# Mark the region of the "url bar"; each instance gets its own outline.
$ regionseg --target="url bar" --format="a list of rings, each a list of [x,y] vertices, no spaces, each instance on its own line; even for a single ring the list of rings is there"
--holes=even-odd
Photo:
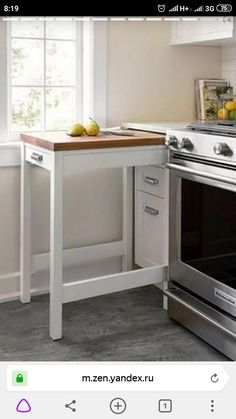
[[[33,391],[131,391],[222,391],[230,379],[222,365],[194,363],[194,365],[181,363],[176,364],[172,363],[141,363],[143,364],[128,362],[130,363],[71,363],[49,364],[43,363],[10,365],[7,369],[7,389],[10,391]]]

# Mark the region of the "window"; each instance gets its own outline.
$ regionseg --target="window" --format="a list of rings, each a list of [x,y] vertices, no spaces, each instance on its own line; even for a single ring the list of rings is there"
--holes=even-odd
[[[7,21],[0,18],[0,143],[15,140],[19,140],[21,132],[44,130],[65,130],[76,121],[87,122],[89,116],[93,117],[104,127],[106,126],[107,104],[106,90],[107,86],[107,27],[106,22],[94,22],[90,19],[83,21],[72,19],[68,21],[49,17],[46,21],[39,17],[28,20]]]
[[[11,23],[10,34],[10,76],[9,115],[10,131],[18,132],[23,131],[52,130],[66,130],[75,120],[80,118],[80,113],[78,97],[78,91],[80,87],[79,77],[81,72],[79,67],[80,63],[79,30],[75,21],[36,21],[16,21]]]

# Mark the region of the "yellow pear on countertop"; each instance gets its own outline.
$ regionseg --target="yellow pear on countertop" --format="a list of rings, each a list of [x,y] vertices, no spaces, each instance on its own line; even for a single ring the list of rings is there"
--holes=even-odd
[[[97,136],[99,134],[100,130],[100,128],[97,122],[91,118],[89,118],[90,122],[85,126],[85,131],[88,136]]]
[[[84,126],[80,123],[75,123],[77,124],[74,124],[68,132],[68,135],[72,136],[70,137],[75,137],[83,135],[83,134],[85,130]]]

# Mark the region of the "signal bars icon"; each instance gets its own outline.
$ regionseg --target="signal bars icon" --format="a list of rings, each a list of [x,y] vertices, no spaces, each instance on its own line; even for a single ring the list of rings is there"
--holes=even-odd
[[[193,11],[195,12],[203,12],[204,10],[204,5],[203,5],[198,8]]]
[[[168,11],[170,12],[178,12],[179,10],[179,5],[177,5],[175,6]]]

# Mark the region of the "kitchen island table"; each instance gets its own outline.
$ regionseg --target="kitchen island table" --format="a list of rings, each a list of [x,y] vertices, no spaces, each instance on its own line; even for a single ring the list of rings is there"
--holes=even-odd
[[[164,136],[154,133],[134,131],[134,136],[123,136],[101,134],[96,137],[89,137],[85,136],[73,138],[67,136],[65,132],[43,132],[22,134],[21,197],[21,286],[20,299],[22,303],[29,303],[31,298],[32,251],[31,246],[31,169],[34,164],[50,172],[50,314],[50,337],[54,340],[62,338],[62,304],[68,302],[161,282],[166,279],[166,265],[158,265],[140,269],[132,270],[133,262],[132,248],[133,234],[132,230],[133,222],[133,166],[160,165],[167,161],[167,152],[164,142]],[[120,241],[88,246],[79,249],[63,250],[62,224],[63,214],[63,174],[79,173],[85,169],[123,168],[123,217],[122,240]],[[123,272],[85,280],[81,279],[76,282],[63,284],[62,272],[63,260],[77,250],[79,258],[86,262],[118,256],[122,256],[122,262]]]

